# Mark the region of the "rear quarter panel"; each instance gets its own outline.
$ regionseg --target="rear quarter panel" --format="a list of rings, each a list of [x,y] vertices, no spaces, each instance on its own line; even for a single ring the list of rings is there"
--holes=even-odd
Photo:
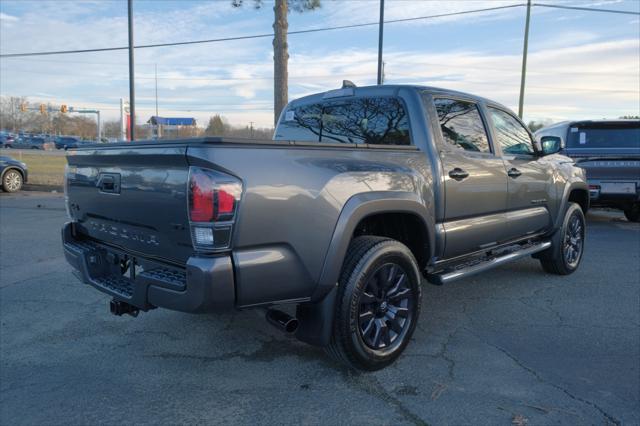
[[[233,237],[233,256],[236,273],[238,306],[246,306],[279,301],[302,301],[310,298],[318,282],[329,246],[340,214],[348,200],[357,194],[375,192],[413,192],[427,208],[432,209],[433,199],[431,170],[424,152],[413,149],[376,149],[340,147],[333,148],[323,144],[317,147],[272,144],[264,147],[217,146],[214,150],[205,146],[189,148],[187,157],[190,164],[218,168],[243,180],[244,189]]]

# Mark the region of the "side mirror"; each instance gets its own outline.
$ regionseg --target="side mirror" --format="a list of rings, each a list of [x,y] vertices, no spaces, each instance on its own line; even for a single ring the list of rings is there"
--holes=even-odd
[[[541,151],[542,155],[548,155],[553,154],[559,152],[562,148],[562,141],[560,137],[554,136],[542,136],[540,139]]]

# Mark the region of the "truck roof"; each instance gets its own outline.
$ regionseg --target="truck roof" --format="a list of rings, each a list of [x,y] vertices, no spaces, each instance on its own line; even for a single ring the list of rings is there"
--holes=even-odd
[[[313,94],[298,98],[289,103],[292,104],[320,102],[326,99],[335,93],[336,97],[359,96],[373,95],[374,96],[389,96],[396,95],[399,90],[404,89],[419,91],[426,91],[442,95],[459,96],[471,99],[478,102],[486,102],[506,108],[509,108],[497,102],[483,97],[464,92],[439,87],[419,85],[387,84],[381,85],[346,87]],[[352,90],[353,92],[347,95],[339,93],[344,90]]]
[[[571,121],[569,120],[556,123],[544,127],[542,130],[574,126],[580,126],[597,125],[599,124],[611,126],[618,124],[623,125],[633,123],[637,124],[640,120],[636,119],[586,119],[582,120],[575,120]]]

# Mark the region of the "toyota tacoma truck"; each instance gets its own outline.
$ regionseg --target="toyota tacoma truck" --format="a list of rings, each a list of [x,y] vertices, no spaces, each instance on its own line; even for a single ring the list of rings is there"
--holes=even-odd
[[[422,281],[442,285],[526,256],[535,256],[547,273],[565,275],[574,272],[580,264],[585,244],[585,215],[590,203],[584,171],[558,152],[557,143],[537,144],[526,126],[509,109],[493,101],[463,93],[429,87],[394,85],[359,87],[345,81],[342,88],[294,100],[282,112],[273,140],[248,140],[219,137],[186,140],[150,141],[82,147],[68,151],[65,178],[65,200],[70,221],[61,229],[65,256],[81,281],[109,295],[111,313],[133,315],[159,307],[192,313],[255,308],[264,309],[268,321],[307,343],[324,347],[329,355],[352,368],[375,371],[392,363],[405,349],[419,320]],[[296,306],[294,316],[275,308],[287,304]]]
[[[561,152],[575,160],[578,166],[585,169],[591,197],[591,205],[595,206],[621,209],[630,222],[640,222],[640,119],[622,119],[620,120],[587,120],[558,123],[540,130],[534,136],[547,144],[558,143],[561,147]]]

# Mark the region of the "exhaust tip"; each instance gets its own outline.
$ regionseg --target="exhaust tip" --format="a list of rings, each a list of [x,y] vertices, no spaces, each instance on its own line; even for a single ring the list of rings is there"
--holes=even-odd
[[[299,323],[298,319],[294,318],[290,319],[285,325],[285,332],[289,333],[293,333],[298,329]]]
[[[121,316],[127,314],[133,317],[137,317],[139,313],[139,309],[138,308],[127,303],[122,301],[112,300],[109,305],[110,309],[110,313],[117,316]]]
[[[294,333],[297,329],[299,325],[298,319],[284,312],[278,310],[272,309],[268,309],[265,316],[268,322],[273,325],[277,328],[284,332],[289,334]]]

